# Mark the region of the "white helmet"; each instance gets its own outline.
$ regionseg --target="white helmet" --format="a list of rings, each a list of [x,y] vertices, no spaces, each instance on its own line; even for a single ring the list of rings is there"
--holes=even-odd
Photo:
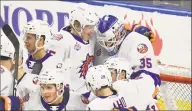
[[[97,92],[95,91],[103,87],[104,86],[111,86],[112,82],[111,74],[109,70],[103,65],[100,65],[96,66],[90,67],[87,73],[86,78],[86,82],[87,84],[94,93]]]
[[[47,69],[49,70],[44,70],[40,73],[39,78],[39,83],[42,84],[54,84],[56,85],[57,93],[56,91],[57,96],[54,101],[53,101],[50,103],[47,104],[51,104],[58,100],[63,94],[64,92],[64,78],[63,74],[64,75],[62,70],[54,69]],[[59,92],[60,88],[62,92],[61,93],[60,95]]]
[[[1,29],[1,36],[0,40],[1,40],[0,48],[0,52],[1,56],[9,57],[10,58],[14,58],[14,56],[15,50],[13,45],[9,39],[7,37]]]
[[[132,70],[130,65],[128,61],[126,59],[117,57],[110,57],[112,58],[108,58],[104,64],[109,70],[110,71],[116,70],[117,72],[117,80],[121,79],[119,78],[121,74],[122,71],[125,71],[126,73],[126,79],[129,79],[131,74],[132,74],[133,70]]]
[[[80,23],[80,27],[83,29],[86,25],[96,25],[98,22],[99,18],[91,6],[85,3],[79,3],[71,12],[69,15],[69,22],[76,31],[81,34],[82,30],[80,32],[76,30],[74,26],[72,25],[74,25],[74,21],[76,21],[76,20]]]
[[[48,38],[50,38],[52,34],[51,31],[49,24],[45,21],[39,20],[34,20],[29,22],[24,26],[23,33],[24,39],[26,39],[25,35],[28,33],[35,34],[36,34],[36,40],[37,40],[35,44],[36,45],[36,49],[34,53],[33,51],[33,55],[37,50],[38,47],[40,49],[44,47],[39,47],[37,46],[38,40],[39,40],[41,35],[45,35],[45,44],[48,40]]]
[[[100,45],[106,49],[110,54],[111,55],[115,55],[117,53],[119,46],[124,39],[127,34],[127,32],[124,26],[124,25],[121,20],[120,20],[116,17],[112,15],[106,15],[102,17],[99,22],[97,28],[97,39]],[[109,46],[105,43],[110,43],[110,46]]]
[[[54,84],[59,85],[64,82],[64,78],[63,75],[64,75],[62,70],[52,69],[50,70],[44,70],[40,73],[39,80],[40,84]]]

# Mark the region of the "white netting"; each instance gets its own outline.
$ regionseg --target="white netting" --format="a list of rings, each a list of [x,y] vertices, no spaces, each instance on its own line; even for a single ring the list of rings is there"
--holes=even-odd
[[[158,95],[158,101],[161,110],[191,110],[191,85],[191,69],[170,65],[161,65],[160,68],[161,73],[162,73],[162,79],[162,83],[160,92]],[[167,78],[163,78],[163,76],[165,76],[168,75]],[[164,79],[166,79],[167,80],[165,82]],[[180,82],[184,81],[183,82],[183,83]]]

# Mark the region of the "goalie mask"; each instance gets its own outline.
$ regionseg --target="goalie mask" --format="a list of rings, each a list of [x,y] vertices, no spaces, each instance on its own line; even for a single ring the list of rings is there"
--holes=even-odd
[[[122,58],[114,57],[110,57],[112,58],[107,59],[105,63],[104,64],[109,70],[111,72],[113,80],[113,82],[117,80],[121,80],[124,79],[128,80],[130,77],[130,76],[132,73],[133,72],[128,61],[126,59]]]
[[[96,90],[98,90],[105,86],[107,86],[111,87],[112,81],[111,75],[108,69],[103,65],[100,65],[96,66],[90,67],[87,73],[86,78],[86,82],[92,92],[96,94]]]
[[[97,32],[97,39],[98,43],[108,51],[112,56],[116,54],[118,50],[119,46],[122,42],[127,34],[127,32],[122,22],[116,17],[112,15],[107,15],[103,16],[99,21],[99,25],[98,23],[96,34]]]

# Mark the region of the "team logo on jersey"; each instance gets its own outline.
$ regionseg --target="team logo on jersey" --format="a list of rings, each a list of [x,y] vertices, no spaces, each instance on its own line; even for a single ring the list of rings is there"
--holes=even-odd
[[[57,68],[61,69],[63,64],[62,63],[58,63],[56,67]]]
[[[63,35],[61,34],[54,34],[52,38],[53,40],[57,40],[58,41],[62,39],[63,39]]]
[[[77,50],[77,51],[81,49],[80,43],[79,45],[77,41],[75,45],[74,44],[74,49]]]
[[[101,49],[100,49],[96,51],[96,55],[99,56],[101,55]]]
[[[5,71],[1,66],[0,69],[0,73],[3,73]]]
[[[154,39],[155,39],[153,43],[152,41],[152,45],[154,50],[154,54],[157,56],[160,54],[163,46],[163,42],[162,37],[161,38],[157,29],[156,30],[153,23],[153,19],[151,18],[150,17],[150,21],[145,20],[144,18],[144,14],[142,12],[142,16],[139,22],[136,22],[134,19],[133,23],[129,23],[127,24],[131,27],[130,28],[135,24],[138,24],[146,27],[150,29],[154,34]],[[126,14],[124,18],[125,19],[129,16]]]
[[[27,102],[28,101],[30,97],[29,94],[27,94],[22,98],[23,102]]]
[[[146,46],[147,45],[142,43],[138,45],[137,48],[138,52],[144,54],[142,53],[146,53],[148,51],[148,47]]]
[[[80,75],[80,79],[82,76],[85,80],[85,77],[89,67],[90,67],[91,63],[93,63],[94,59],[94,56],[89,56],[91,55],[87,54],[85,62],[84,60],[83,63],[80,67],[80,72],[79,70]]]
[[[36,86],[39,82],[38,77],[34,77],[32,81]]]

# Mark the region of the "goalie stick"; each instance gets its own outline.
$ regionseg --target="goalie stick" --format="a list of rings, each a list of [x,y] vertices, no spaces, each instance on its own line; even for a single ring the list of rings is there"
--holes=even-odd
[[[5,34],[12,43],[15,49],[15,56],[14,54],[15,58],[15,64],[14,69],[15,67],[14,74],[14,79],[15,79],[13,83],[13,95],[16,96],[16,90],[17,80],[16,82],[18,75],[18,67],[19,53],[19,49],[20,45],[19,41],[11,28],[8,24],[5,24],[2,29]]]

